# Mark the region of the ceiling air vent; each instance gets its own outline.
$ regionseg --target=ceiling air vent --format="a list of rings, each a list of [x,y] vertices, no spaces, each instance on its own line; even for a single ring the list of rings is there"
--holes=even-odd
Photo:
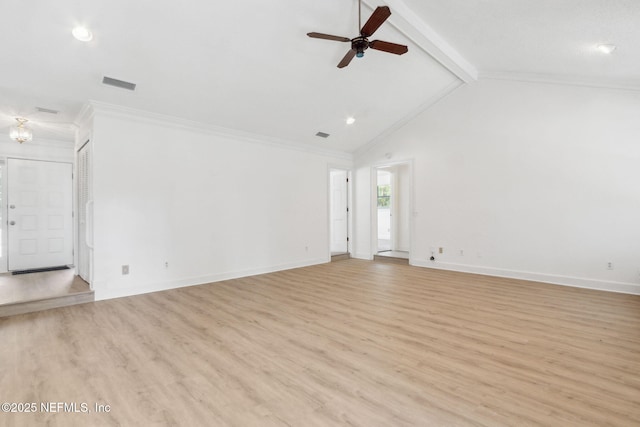
[[[327,138],[331,135],[330,134],[323,132],[318,132],[317,131],[316,136],[323,138]]]
[[[134,91],[136,87],[136,84],[104,76],[102,82],[103,84],[129,90]]]
[[[40,107],[36,107],[36,110],[39,112],[53,114],[58,114],[59,112],[59,111],[51,109]]]

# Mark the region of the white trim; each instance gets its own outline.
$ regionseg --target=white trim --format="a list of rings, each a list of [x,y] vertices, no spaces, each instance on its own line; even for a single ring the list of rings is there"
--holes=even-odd
[[[94,117],[94,110],[91,101],[84,104],[80,111],[75,118],[74,123],[79,129]]]
[[[93,142],[91,138],[81,144],[76,144],[77,148],[74,152],[74,228],[75,235],[74,246],[74,263],[77,268],[76,275],[80,275],[80,261],[79,257],[82,245],[86,244],[88,253],[88,277],[81,277],[88,282],[91,290],[93,290],[93,248],[88,243],[80,241],[80,209],[85,210],[86,221],[85,226],[85,236],[93,239],[93,225],[92,209],[88,210],[89,204],[93,205],[92,170],[90,167],[87,173],[88,199],[87,206],[82,207],[79,205],[80,197],[79,193],[80,185],[80,174],[78,169],[79,165],[78,157],[82,149],[87,149],[88,164],[93,165]]]
[[[341,151],[327,149],[308,144],[269,137],[232,129],[204,123],[156,113],[91,100],[89,103],[92,108],[94,113],[104,114],[119,118],[133,119],[161,126],[168,126],[176,128],[180,128],[212,135],[265,145],[292,150],[312,153],[352,161],[353,159],[353,154]],[[88,112],[83,110],[81,114],[82,117],[87,116]]]
[[[373,256],[371,254],[365,253],[355,253],[351,255],[352,258],[366,260],[373,260]]]
[[[461,80],[467,83],[477,80],[478,74],[477,68],[469,62],[454,48],[448,43],[434,30],[426,23],[401,0],[385,0],[385,3],[389,6],[392,11],[392,17],[387,21],[427,54],[438,62]],[[375,9],[371,1],[365,0],[362,2],[372,9]]]
[[[8,213],[7,204],[7,169],[8,163],[6,157],[0,157],[0,188],[1,198],[0,209],[3,213],[0,216],[2,220],[0,226],[1,233],[0,245],[1,249],[0,264],[0,273],[8,273],[8,258],[7,253],[8,249],[7,240],[8,229],[7,224]]]
[[[191,286],[202,285],[221,281],[248,277],[256,275],[269,273],[327,263],[330,259],[330,257],[294,263],[283,264],[276,266],[261,268],[242,270],[210,275],[189,277],[177,280],[162,282],[151,282],[134,287],[130,287],[115,289],[109,289],[108,283],[104,281],[95,283],[95,301],[124,297],[143,294]]]
[[[560,275],[522,271],[479,266],[436,261],[423,261],[410,259],[410,265],[434,269],[470,273],[498,277],[510,278],[524,280],[540,282],[557,285],[583,288],[621,293],[640,295],[640,284],[610,281]]]
[[[479,75],[479,80],[503,80],[523,82],[541,83],[561,85],[579,86],[597,88],[636,91],[640,91],[640,79],[633,80],[596,78],[574,75],[523,73],[496,71],[482,71]]]

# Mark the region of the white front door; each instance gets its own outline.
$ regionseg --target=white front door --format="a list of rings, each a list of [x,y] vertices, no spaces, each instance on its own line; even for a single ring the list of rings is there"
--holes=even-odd
[[[8,267],[9,271],[53,267],[73,264],[72,171],[72,164],[18,159],[9,159],[7,175],[8,186],[7,195],[8,217]]]
[[[330,172],[330,216],[331,254],[344,253],[348,253],[348,247],[348,172],[345,170],[332,169]]]

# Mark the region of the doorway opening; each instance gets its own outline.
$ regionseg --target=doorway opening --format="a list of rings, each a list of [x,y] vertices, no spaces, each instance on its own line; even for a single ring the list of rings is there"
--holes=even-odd
[[[329,215],[330,247],[330,253],[333,260],[348,258],[350,252],[349,243],[349,171],[344,169],[329,169]]]
[[[374,168],[375,185],[374,224],[374,255],[380,257],[386,257],[404,259],[409,260],[410,251],[411,193],[411,172],[410,163],[398,163]]]

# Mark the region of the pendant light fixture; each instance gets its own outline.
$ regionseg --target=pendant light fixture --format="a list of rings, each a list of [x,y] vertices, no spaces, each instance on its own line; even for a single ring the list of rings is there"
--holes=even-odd
[[[28,120],[24,118],[15,118],[18,124],[10,128],[10,137],[15,140],[21,143],[32,140],[33,136],[32,130],[24,125]]]

